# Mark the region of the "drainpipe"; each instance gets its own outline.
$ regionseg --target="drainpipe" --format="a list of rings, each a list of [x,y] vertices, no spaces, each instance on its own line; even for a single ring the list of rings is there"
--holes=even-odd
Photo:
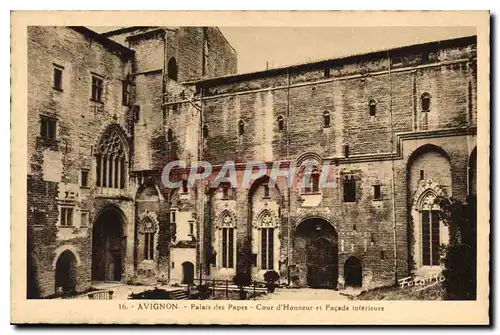
[[[397,245],[396,228],[395,195],[395,176],[394,151],[394,141],[393,122],[392,99],[393,99],[392,84],[391,59],[389,50],[387,53],[388,66],[389,86],[389,100],[390,122],[390,129],[391,135],[390,140],[391,146],[392,184],[392,201],[393,223],[393,231],[394,253],[394,274],[395,284],[399,283],[398,282],[397,265]]]

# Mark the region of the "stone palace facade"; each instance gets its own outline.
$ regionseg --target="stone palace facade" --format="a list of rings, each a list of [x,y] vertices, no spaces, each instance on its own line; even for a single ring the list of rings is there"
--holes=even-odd
[[[272,269],[279,273],[281,283],[297,287],[341,289],[347,286],[373,287],[393,283],[399,277],[440,268],[438,247],[448,242],[447,228],[440,222],[433,199],[442,193],[464,201],[475,193],[477,104],[476,36],[446,40],[238,75],[236,52],[216,27],[130,27],[99,34],[85,27],[28,27],[28,94],[27,295],[33,298],[87,290],[93,282],[154,283],[189,283],[197,279],[232,279],[238,271],[249,271],[253,279],[262,282],[264,273]],[[175,174],[182,186],[172,189],[162,184],[162,169],[172,160],[211,162],[215,172],[227,161],[233,161],[239,179],[248,161],[277,162],[285,169],[293,163],[301,174],[310,174],[309,185],[288,188],[285,175],[271,180],[269,174],[257,179],[247,188],[235,188],[225,180],[215,188],[203,183],[190,187],[183,171]],[[336,188],[322,188],[316,178],[324,165],[329,165]]]

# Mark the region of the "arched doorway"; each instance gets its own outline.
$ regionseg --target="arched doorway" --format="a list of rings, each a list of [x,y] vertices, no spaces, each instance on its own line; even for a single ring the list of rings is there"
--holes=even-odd
[[[346,261],[344,265],[344,271],[345,285],[353,287],[362,287],[362,268],[361,263],[359,259],[351,256]]]
[[[123,235],[123,218],[120,212],[115,209],[108,209],[99,215],[93,229],[92,252],[92,281],[121,281],[122,277],[122,268],[126,245],[126,239]]]
[[[304,221],[296,228],[295,235],[295,245],[296,263],[300,286],[307,286],[317,288],[327,288],[334,289],[337,287],[338,273],[338,257],[337,234],[334,228],[328,221],[318,218],[313,218]]]
[[[181,281],[185,284],[192,284],[194,279],[194,267],[193,263],[189,262],[184,262],[183,264],[182,262],[183,276],[183,281]]]
[[[65,295],[71,294],[76,291],[76,257],[71,251],[67,250],[61,254],[57,260],[55,272],[55,293],[61,293]]]

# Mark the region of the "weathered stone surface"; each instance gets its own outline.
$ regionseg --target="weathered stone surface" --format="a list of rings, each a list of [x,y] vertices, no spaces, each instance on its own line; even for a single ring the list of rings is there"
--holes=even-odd
[[[237,256],[249,245],[251,274],[255,280],[263,280],[261,219],[270,216],[274,235],[272,267],[280,273],[282,281],[304,287],[308,282],[304,258],[316,254],[307,251],[309,240],[296,232],[299,226],[314,230],[318,221],[333,227],[327,236],[337,254],[332,255],[340,287],[345,280],[344,265],[350,256],[360,259],[364,288],[388,283],[412,270],[414,244],[420,230],[411,222],[413,198],[422,180],[446,185],[450,195],[464,200],[468,193],[469,160],[476,144],[476,100],[475,38],[465,38],[281,69],[231,76],[237,69],[236,54],[217,28],[188,27],[172,28],[153,27],[129,28],[99,36],[86,30],[63,27],[30,27],[28,31],[28,220],[28,243],[29,297],[47,297],[56,293],[57,258],[67,249],[74,254],[75,289],[80,292],[91,286],[93,246],[101,237],[92,228],[109,210],[119,213],[122,245],[115,248],[116,259],[108,262],[110,272],[119,266],[122,282],[181,282],[191,262],[195,277],[233,279],[239,264],[246,261]],[[161,183],[161,172],[166,163],[178,158],[190,164],[200,159],[219,166],[229,159],[238,163],[253,161],[312,162],[318,168],[329,162],[332,170],[328,179],[338,184],[307,195],[304,188],[287,189],[285,178],[279,177],[266,197],[262,179],[249,189],[230,189],[226,199],[221,188],[211,190],[202,184],[183,190],[170,190]],[[103,137],[108,131],[117,131],[125,151],[124,188],[98,187],[98,159]],[[234,268],[222,268],[222,219],[227,213],[234,219]],[[57,120],[56,139],[40,138],[40,114]],[[153,259],[147,258],[146,237],[140,230],[147,217],[154,222]],[[356,202],[344,202],[343,179],[356,179]],[[91,101],[93,73],[103,79],[102,102]],[[62,90],[53,88],[53,64],[63,67]],[[62,227],[62,208],[73,208],[72,227]],[[177,81],[170,78],[166,64],[174,56],[178,67]],[[421,97],[426,92],[431,95],[430,111],[422,112]],[[122,102],[122,82],[128,82],[129,102]],[[168,231],[169,243],[160,238],[160,226]],[[82,170],[88,171],[88,186],[82,186]],[[374,199],[374,185],[380,186],[381,199]],[[370,115],[370,100],[376,103],[375,115]],[[116,174],[117,165],[110,164],[107,171]],[[239,121],[243,121],[244,133],[239,135]],[[238,167],[238,181],[246,171]],[[325,111],[330,118],[329,125],[325,128]],[[283,118],[283,129],[279,128],[278,118]],[[186,173],[176,177],[187,179]]]

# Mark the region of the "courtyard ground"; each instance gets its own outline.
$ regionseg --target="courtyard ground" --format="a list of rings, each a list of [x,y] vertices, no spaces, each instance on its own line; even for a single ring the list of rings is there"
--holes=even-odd
[[[427,300],[444,300],[445,292],[443,285],[440,283],[437,284],[424,289],[420,287],[409,287],[401,288],[398,286],[393,286],[377,288],[372,290],[362,292],[358,295],[348,297],[352,300]]]
[[[348,297],[342,294],[338,291],[327,289],[315,289],[307,288],[293,289],[279,288],[273,293],[267,294],[260,297],[256,298],[256,300],[292,300],[303,301],[326,300],[348,300]]]

